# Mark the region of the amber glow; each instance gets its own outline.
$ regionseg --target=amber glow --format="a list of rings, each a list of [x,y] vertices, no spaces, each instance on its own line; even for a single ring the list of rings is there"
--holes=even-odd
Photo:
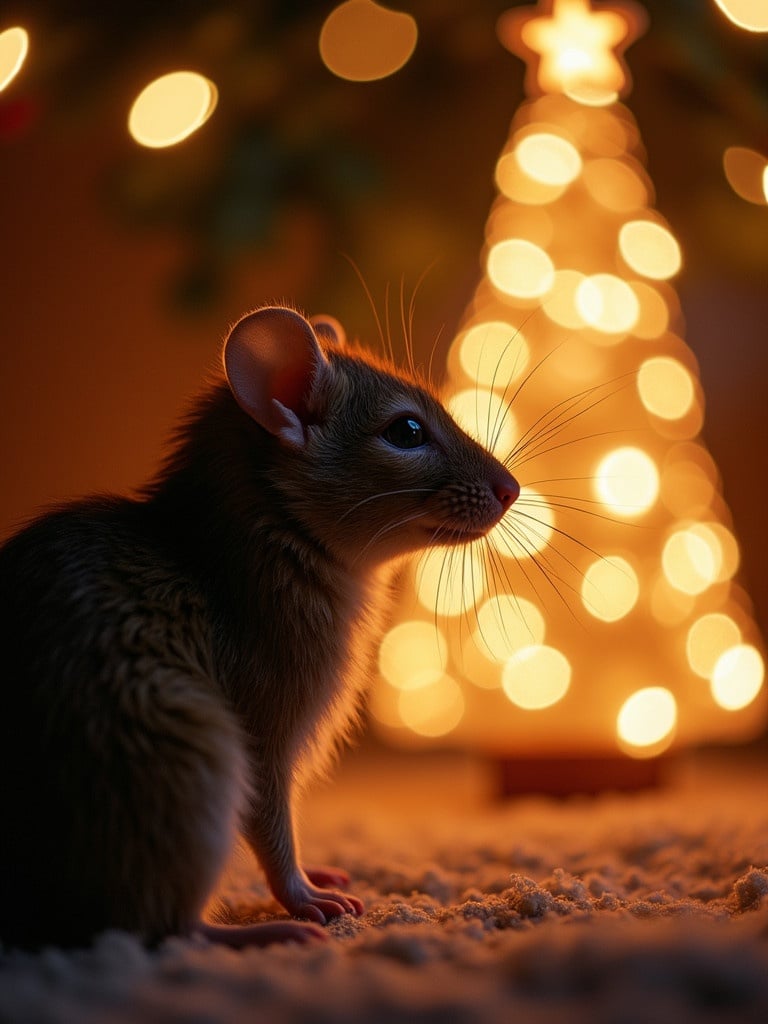
[[[641,449],[633,447],[623,447],[613,451],[603,458],[597,468],[595,476],[595,486],[598,497],[609,509],[628,517],[638,516],[648,510],[655,502],[659,492],[659,476],[657,467],[651,458]]]
[[[730,21],[741,28],[754,33],[768,32],[768,4],[763,0],[713,0]]]
[[[418,735],[433,738],[445,735],[455,728],[461,719],[465,704],[462,692],[455,680],[446,675],[436,681],[414,689],[403,690],[399,695],[397,704],[399,715],[404,725]]]
[[[530,601],[510,594],[501,594],[490,598],[478,608],[475,639],[479,650],[493,662],[503,663],[521,648],[534,644],[542,644],[545,634],[545,619],[539,608]]]
[[[595,561],[585,571],[581,587],[582,602],[587,611],[595,617],[607,622],[614,622],[626,616],[636,604],[639,593],[639,582],[636,572],[627,560],[618,556],[609,556]]]
[[[741,641],[741,631],[735,622],[728,615],[718,612],[713,612],[700,617],[689,627],[686,643],[686,653],[690,666],[695,673],[703,678],[708,679],[712,676],[717,661],[724,652]]]
[[[614,274],[600,273],[584,278],[577,287],[575,297],[576,307],[586,323],[598,330],[607,334],[625,333],[631,330],[637,322],[640,312],[638,299],[628,283]]]
[[[662,565],[665,576],[672,586],[688,594],[700,594],[716,581],[720,571],[722,560],[722,553],[716,536],[702,524],[697,524],[692,527],[674,532],[665,543],[662,554]]]
[[[504,666],[502,676],[503,691],[511,702],[521,708],[528,710],[536,710],[548,707],[561,700],[569,688],[572,670],[567,658],[558,650],[552,647],[540,644],[534,644],[521,649],[508,659]]]
[[[599,9],[593,8],[589,0],[553,0],[549,5],[514,9],[504,14],[498,22],[499,39],[511,51],[528,59],[528,90],[552,93],[565,92],[578,101],[598,104],[612,102],[628,84],[628,74],[620,54],[643,31],[643,10],[633,5],[601,4]]]
[[[504,321],[480,322],[458,337],[455,343],[458,347],[460,364],[467,376],[485,387],[503,390],[508,389],[509,382],[522,374],[529,362],[529,347],[522,332]]]
[[[617,734],[630,753],[640,756],[659,753],[671,742],[677,721],[678,710],[675,698],[669,689],[658,686],[651,686],[637,691],[630,696],[621,707],[617,717]]]
[[[137,97],[130,110],[128,121],[129,132],[138,143],[151,148],[163,148],[177,144],[191,135],[208,120],[216,106],[217,92],[215,85],[200,74],[190,71],[176,71],[160,77],[148,84]]]
[[[480,564],[475,564],[470,554],[463,558],[460,552],[457,556],[449,549],[433,548],[420,559],[416,571],[416,592],[419,602],[427,611],[445,616],[458,616],[479,603],[485,593],[485,578]]]
[[[644,360],[638,372],[637,387],[643,404],[650,412],[662,418],[672,420],[681,418],[691,409],[695,397],[693,381],[690,374],[677,360],[664,356]]]
[[[29,36],[25,29],[19,26],[15,26],[0,32],[0,91],[4,90],[16,76],[20,70],[26,58],[29,47]]]
[[[470,435],[492,451],[503,456],[512,448],[516,435],[516,426],[508,405],[501,396],[492,391],[477,387],[460,391],[447,400],[449,410],[459,425]]]
[[[493,528],[488,535],[489,540],[499,553],[519,561],[534,557],[546,548],[552,539],[555,522],[555,513],[544,497],[531,488],[525,488],[507,517],[507,522]]]
[[[388,632],[382,641],[379,652],[379,666],[381,673],[390,684],[401,689],[413,689],[436,682],[445,672],[447,660],[447,644],[443,633],[435,624],[417,620],[411,620],[396,625]]]
[[[533,243],[523,239],[510,239],[498,243],[492,247],[488,255],[487,268],[490,281],[502,292],[513,297],[528,299],[535,299],[545,294],[552,286],[554,279],[554,267],[551,257],[541,248]]]
[[[411,15],[385,7],[370,0],[346,0],[331,11],[322,27],[319,40],[319,48],[322,59],[327,68],[340,78],[361,82],[376,80],[390,76],[405,65],[415,51],[418,35],[417,23]]]
[[[764,677],[764,663],[761,655],[754,646],[746,644],[737,644],[720,655],[713,670],[711,680],[712,695],[719,706],[730,711],[736,711],[746,707],[755,699],[762,688]]]
[[[757,205],[765,205],[768,200],[768,191],[766,187],[766,156],[758,151],[744,147],[735,146],[726,149],[723,158],[723,167],[726,178],[736,194],[748,201]]]
[[[619,234],[619,246],[622,256],[630,267],[638,273],[646,277],[660,280],[667,279],[677,274],[681,267],[682,259],[679,244],[668,229],[657,223],[646,220],[634,220],[626,223],[621,227]]]
[[[575,146],[562,137],[549,133],[543,132],[525,136],[518,144],[515,150],[516,159],[524,172],[533,179],[545,185],[564,186],[571,183],[580,174],[582,163],[581,158]]]

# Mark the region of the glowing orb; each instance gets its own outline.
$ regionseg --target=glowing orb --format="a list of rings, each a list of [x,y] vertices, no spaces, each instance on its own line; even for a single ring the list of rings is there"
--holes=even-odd
[[[492,284],[502,292],[516,298],[532,299],[540,297],[550,289],[554,280],[554,267],[551,259],[545,251],[531,242],[521,239],[509,239],[498,243],[490,249],[487,259],[487,271]]]
[[[613,212],[626,213],[642,208],[649,200],[649,191],[642,179],[627,163],[616,159],[600,157],[587,162],[584,167],[583,176],[584,183],[592,199],[601,206]]]
[[[707,679],[711,678],[715,665],[722,654],[730,648],[738,644],[741,639],[741,631],[735,622],[728,616],[719,612],[704,614],[694,622],[688,630],[686,642],[686,653],[689,665],[696,674]]]
[[[726,710],[733,711],[739,710],[749,705],[756,697],[762,687],[764,676],[764,664],[761,655],[753,646],[746,644],[738,644],[724,652],[717,660],[711,678],[712,695],[717,704]]]
[[[702,593],[716,581],[720,571],[722,560],[722,553],[716,535],[702,524],[697,524],[689,528],[676,531],[666,541],[662,553],[662,566],[664,574],[672,586],[685,593],[693,595]]]
[[[434,623],[412,620],[395,625],[383,638],[379,652],[379,666],[381,673],[392,686],[401,689],[410,689],[433,683],[444,674],[447,662],[447,644],[443,634]]]
[[[619,231],[619,249],[626,263],[639,274],[652,279],[665,280],[678,273],[682,264],[682,257],[679,244],[669,230],[657,223],[646,220],[633,220],[624,224]]]
[[[612,274],[600,273],[586,277],[579,285],[576,292],[576,306],[584,321],[597,330],[608,334],[625,333],[631,330],[638,321],[640,311],[638,299],[631,287],[626,281]]]
[[[645,360],[640,366],[637,377],[637,387],[643,405],[652,413],[664,419],[674,420],[685,416],[693,406],[695,395],[693,380],[687,369],[678,361],[670,357],[660,356]]]
[[[490,660],[502,664],[519,649],[529,645],[542,643],[545,635],[545,620],[540,610],[531,602],[523,598],[518,598],[511,594],[501,594],[490,598],[481,605],[477,612],[477,626],[475,632],[476,647]]]
[[[0,91],[6,88],[15,77],[21,68],[26,58],[29,47],[29,35],[22,27],[16,26],[0,32]]]
[[[517,435],[517,428],[507,401],[493,391],[477,387],[459,391],[448,399],[447,408],[460,427],[467,433],[493,452],[505,454],[511,450]]]
[[[617,733],[619,740],[629,748],[628,752],[640,756],[658,753],[671,742],[677,722],[677,705],[674,695],[664,687],[654,686],[641,689],[632,694],[623,704],[617,716]]]
[[[561,326],[572,328],[584,327],[584,320],[577,306],[576,295],[581,282],[585,280],[586,275],[578,271],[569,269],[562,269],[555,272],[552,288],[543,301],[543,308],[546,315],[554,322]]]
[[[502,321],[491,321],[476,324],[459,337],[458,342],[460,363],[465,373],[476,382],[489,388],[504,389],[510,381],[519,376],[527,366],[529,359],[529,347],[521,331]]]
[[[570,685],[572,671],[570,663],[563,653],[555,648],[539,644],[532,644],[519,650],[506,661],[502,675],[502,684],[504,692],[510,701],[519,707],[528,710],[543,709],[556,703],[564,697]]]
[[[459,724],[464,712],[465,703],[461,688],[450,676],[444,675],[436,681],[420,687],[401,691],[397,703],[398,712],[403,725],[422,737],[434,738],[445,735],[450,732]]]
[[[214,84],[198,73],[189,71],[177,71],[157,78],[146,86],[134,101],[129,114],[128,123],[129,132],[138,143],[151,148],[161,148],[175,145],[193,134],[211,115],[217,103],[217,91]]]
[[[545,185],[560,186],[568,185],[577,178],[581,170],[582,162],[578,151],[574,145],[562,137],[549,133],[543,132],[525,136],[518,143],[514,152],[516,158],[523,171],[531,178]]]
[[[486,583],[483,566],[468,549],[433,548],[420,558],[416,572],[416,592],[419,603],[430,612],[445,616],[456,616],[467,612],[478,604],[484,595]]]
[[[768,32],[768,4],[763,0],[714,0],[720,9],[735,25],[748,31],[757,33]]]
[[[766,166],[766,157],[759,152],[745,147],[729,147],[725,152],[723,158],[723,167],[726,178],[734,192],[742,198],[757,205],[764,205],[768,200],[768,193],[765,188]]]
[[[656,465],[649,455],[642,450],[634,447],[622,447],[611,452],[602,459],[597,468],[595,479],[595,488],[598,498],[610,509],[628,517],[640,515],[648,510],[656,501],[659,490],[659,475]]]
[[[628,561],[618,556],[608,556],[592,563],[585,571],[581,586],[581,598],[586,610],[596,618],[609,622],[617,621],[627,615],[636,604],[639,594],[639,581],[635,571]]]
[[[381,79],[393,74],[405,65],[415,50],[418,34],[416,21],[411,15],[384,7],[370,0],[347,0],[330,12],[322,27],[319,40],[319,48],[322,59],[327,68],[340,78],[360,82]]]

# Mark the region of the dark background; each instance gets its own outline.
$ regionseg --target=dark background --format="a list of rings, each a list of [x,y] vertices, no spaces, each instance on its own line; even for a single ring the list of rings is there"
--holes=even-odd
[[[283,299],[340,317],[351,333],[374,339],[374,317],[345,253],[359,266],[381,310],[386,288],[410,290],[431,265],[417,300],[416,342],[427,353],[439,331],[444,352],[477,280],[484,224],[493,194],[493,167],[523,92],[523,65],[495,39],[495,20],[511,3],[482,0],[417,0],[399,6],[416,16],[421,36],[407,67],[385,81],[363,84],[343,82],[324,69],[316,48],[319,29],[334,3],[4,3],[0,29],[22,23],[32,36],[25,68],[0,99],[0,538],[42,504],[96,490],[129,490],[152,474],[173,421],[214,361],[227,326],[249,307]],[[637,118],[659,209],[682,243],[686,263],[677,285],[707,399],[705,439],[719,467],[743,552],[743,576],[763,625],[768,614],[768,545],[766,538],[768,411],[768,209],[736,197],[722,173],[722,151],[735,144],[768,152],[768,37],[743,33],[725,20],[710,0],[648,0],[649,30],[627,53],[635,84],[627,103]],[[210,122],[189,140],[166,151],[141,150],[128,136],[124,123],[133,96],[154,75],[184,67],[198,69],[217,83],[221,101]]]

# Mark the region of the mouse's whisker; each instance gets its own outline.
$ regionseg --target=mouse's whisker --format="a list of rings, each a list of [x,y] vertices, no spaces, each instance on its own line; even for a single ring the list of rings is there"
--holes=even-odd
[[[435,488],[423,487],[425,488],[404,488],[387,491],[378,492],[360,500],[345,511],[339,518],[339,522],[343,520],[369,502],[393,496],[409,494],[431,494],[435,492]]]

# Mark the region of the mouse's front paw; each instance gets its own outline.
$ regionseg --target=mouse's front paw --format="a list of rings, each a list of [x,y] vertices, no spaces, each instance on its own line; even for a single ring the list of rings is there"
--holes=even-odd
[[[357,898],[348,894],[315,887],[307,876],[296,880],[289,888],[285,895],[280,897],[282,903],[293,916],[324,925],[331,919],[347,914],[358,916],[363,913],[363,903]]]

